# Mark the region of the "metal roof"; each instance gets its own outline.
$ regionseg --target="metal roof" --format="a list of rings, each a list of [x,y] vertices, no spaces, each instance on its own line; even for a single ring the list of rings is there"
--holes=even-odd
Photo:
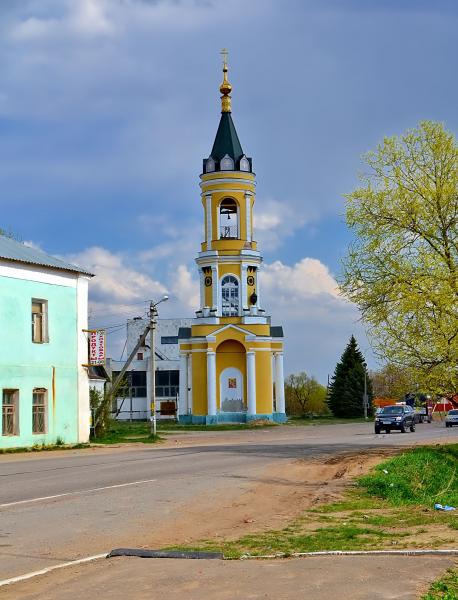
[[[191,338],[192,334],[192,330],[191,327],[180,327],[178,330],[178,339],[187,339]]]
[[[214,159],[220,161],[226,154],[237,161],[244,155],[240,142],[230,113],[222,112],[220,121],[211,154]]]
[[[93,274],[88,271],[70,263],[67,263],[57,258],[51,256],[38,249],[30,247],[13,239],[0,234],[0,259],[5,259],[10,261],[42,266],[93,276]]]
[[[282,338],[284,337],[283,330],[282,326],[271,326],[270,329],[270,333],[271,337]]]

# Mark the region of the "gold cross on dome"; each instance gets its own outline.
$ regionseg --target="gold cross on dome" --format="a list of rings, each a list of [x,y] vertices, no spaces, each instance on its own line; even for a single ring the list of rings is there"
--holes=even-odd
[[[226,48],[223,48],[220,53],[222,55],[223,59],[223,65],[225,66],[227,65],[228,51]]]

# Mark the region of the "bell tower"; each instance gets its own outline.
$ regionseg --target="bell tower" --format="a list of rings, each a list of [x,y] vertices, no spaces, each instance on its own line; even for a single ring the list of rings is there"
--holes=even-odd
[[[245,155],[232,119],[231,108],[232,87],[228,80],[227,51],[223,50],[223,80],[220,86],[221,98],[221,116],[213,146],[209,156],[204,159],[200,185],[204,224],[204,238],[196,260],[200,281],[200,306],[196,313],[195,326],[179,332],[181,357],[179,417],[182,422],[244,422],[256,419],[266,419],[280,421],[285,419],[283,371],[283,333],[281,327],[272,327],[261,302],[259,277],[262,259],[253,236],[253,215],[256,183],[251,158]]]

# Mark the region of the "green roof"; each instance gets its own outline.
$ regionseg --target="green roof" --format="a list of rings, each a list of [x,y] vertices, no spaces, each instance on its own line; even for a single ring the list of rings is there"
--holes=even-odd
[[[236,161],[244,155],[230,112],[222,112],[221,117],[211,154],[214,160],[220,161],[226,154]]]

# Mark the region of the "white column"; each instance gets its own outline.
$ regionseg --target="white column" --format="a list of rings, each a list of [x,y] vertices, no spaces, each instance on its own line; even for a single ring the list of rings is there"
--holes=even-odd
[[[249,304],[247,296],[247,265],[242,263],[241,268],[241,297],[240,301],[241,315],[243,315],[243,309],[249,308]]]
[[[247,408],[248,415],[252,415],[256,414],[256,366],[255,364],[256,356],[254,351],[249,351],[246,353],[247,359]]]
[[[261,299],[260,280],[260,267],[259,265],[256,271],[256,291],[257,299],[256,306],[261,309]]]
[[[251,231],[251,196],[248,194],[245,195],[246,207],[246,237],[247,241],[251,242],[252,238]]]
[[[220,315],[221,311],[219,305],[219,290],[218,273],[217,266],[215,265],[211,267],[212,277],[212,309],[219,309],[216,314]]]
[[[189,354],[187,364],[188,369],[187,382],[188,386],[187,391],[187,410],[188,414],[192,414],[193,410],[192,387],[192,354]]]
[[[216,416],[216,355],[215,351],[208,350],[207,353],[207,414],[212,416]]]
[[[205,284],[204,279],[205,281],[205,276],[203,271],[201,267],[199,267],[200,290],[200,310],[201,308],[202,310],[205,305]]]
[[[281,413],[285,413],[285,405],[284,382],[283,357],[283,353],[275,353],[275,380],[276,402],[276,412]]]
[[[207,250],[209,250],[211,245],[212,237],[212,212],[211,199],[211,195],[207,195],[206,198],[206,234]]]
[[[186,354],[181,354],[180,357],[179,384],[179,399],[178,414],[183,415],[187,414],[188,400],[188,358]]]
[[[87,334],[83,331],[88,329],[88,290],[89,278],[78,274],[76,282],[76,289],[77,349],[76,364],[74,365],[77,375],[77,387],[76,387],[78,414],[78,429],[76,442],[85,443],[89,441],[90,431],[90,401],[89,382],[87,368],[81,365],[88,363],[88,345],[86,336]]]

